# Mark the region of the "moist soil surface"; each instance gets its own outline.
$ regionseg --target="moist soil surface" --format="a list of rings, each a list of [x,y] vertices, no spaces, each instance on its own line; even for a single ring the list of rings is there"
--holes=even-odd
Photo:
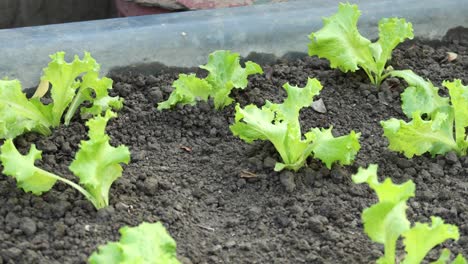
[[[259,141],[248,144],[233,136],[228,127],[233,123],[234,104],[216,112],[211,103],[200,103],[195,106],[178,107],[169,111],[157,111],[154,105],[168,97],[178,73],[170,72],[157,75],[145,75],[130,72],[114,74],[114,93],[125,98],[125,104],[118,117],[110,121],[108,129],[113,145],[124,144],[130,148],[133,159],[110,190],[110,207],[98,211],[78,192],[59,182],[52,190],[40,196],[34,196],[17,188],[12,178],[0,175],[0,263],[84,263],[99,244],[120,239],[118,229],[125,225],[135,226],[142,222],[162,221],[176,241],[179,259],[184,263],[373,263],[383,252],[382,246],[372,242],[363,231],[360,212],[377,201],[375,194],[365,185],[352,184],[351,176],[361,166],[378,163],[380,180],[386,175],[399,183],[412,179],[416,184],[416,197],[410,200],[407,214],[411,221],[428,222],[433,214],[460,228],[460,240],[445,243],[453,252],[468,255],[468,158],[449,154],[432,158],[425,155],[408,160],[401,154],[389,151],[379,121],[395,117],[404,119],[400,104],[400,94],[405,88],[404,82],[394,78],[386,79],[379,91],[371,85],[363,72],[345,73],[330,69],[327,61],[316,58],[305,57],[292,61],[281,61],[269,66],[264,65],[264,74],[250,77],[249,88],[231,94],[243,106],[249,103],[261,105],[267,100],[280,102],[286,97],[282,85],[287,82],[304,87],[308,77],[317,77],[325,87],[316,99],[323,99],[328,113],[317,113],[311,107],[301,110],[303,133],[313,127],[333,127],[335,136],[347,134],[352,130],[361,132],[361,149],[354,164],[349,166],[335,166],[330,170],[311,157],[304,168],[297,172],[274,172],[273,167],[279,156],[269,142]],[[453,41],[445,43],[427,43],[416,41],[397,48],[390,63],[396,69],[411,69],[439,86],[443,80],[458,78],[468,85],[468,45]],[[33,142],[43,151],[43,159],[37,166],[73,179],[68,169],[81,140],[87,139],[84,121],[76,118],[70,126],[57,128],[50,137],[28,134],[15,139],[16,146],[25,152]],[[450,62],[446,60],[448,51],[458,53],[458,59]],[[440,248],[435,248],[427,259],[433,260],[438,256]]]

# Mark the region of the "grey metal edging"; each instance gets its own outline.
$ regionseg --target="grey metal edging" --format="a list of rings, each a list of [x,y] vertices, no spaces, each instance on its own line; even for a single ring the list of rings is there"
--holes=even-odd
[[[116,67],[130,66],[142,63],[158,62],[169,66],[190,67],[205,63],[210,52],[219,49],[230,49],[245,56],[252,52],[268,53],[280,57],[288,52],[306,52],[309,33],[322,27],[322,17],[335,13],[340,1],[332,0],[309,0],[275,4],[213,10],[207,10],[159,15],[113,19],[14,29],[0,30],[0,77],[16,78],[22,81],[24,87],[31,87],[37,84],[43,68],[49,61],[48,55],[61,50],[66,51],[70,59],[74,53],[82,56],[83,51],[90,51],[102,67],[103,74]],[[433,0],[386,0],[382,1],[368,0],[352,1],[358,4],[362,14],[359,24],[360,33],[369,38],[377,38],[377,21],[384,17],[403,17],[414,24],[415,36],[433,39],[441,38],[449,28],[460,26],[468,26],[468,5],[465,0],[449,0],[445,1]]]

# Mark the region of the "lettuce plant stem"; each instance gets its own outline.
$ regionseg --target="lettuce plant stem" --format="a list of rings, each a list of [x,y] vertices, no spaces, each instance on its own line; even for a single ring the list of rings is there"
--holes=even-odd
[[[385,259],[385,263],[391,264],[395,263],[395,257],[396,245],[397,244],[389,242],[391,243],[385,243],[384,248],[385,256],[384,254]]]
[[[376,82],[373,76],[367,69],[363,67],[362,69],[365,71],[369,78],[372,84],[376,85]]]
[[[77,184],[67,179],[56,175],[42,169],[38,168],[37,169],[39,173],[48,177],[50,177],[63,182],[69,185],[77,190],[85,196],[88,200],[92,202],[94,206],[98,209],[102,208],[102,206],[99,206],[92,195],[87,191],[83,188]]]
[[[80,105],[84,100],[82,89],[79,89],[78,93],[77,94],[74,98],[66,112],[64,119],[64,124],[68,126],[73,116]]]

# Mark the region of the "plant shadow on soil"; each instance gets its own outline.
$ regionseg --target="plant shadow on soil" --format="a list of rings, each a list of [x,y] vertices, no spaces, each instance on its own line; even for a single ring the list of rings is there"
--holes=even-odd
[[[322,98],[328,110],[327,114],[320,114],[307,107],[300,112],[303,132],[313,127],[334,127],[334,136],[346,134],[353,130],[361,132],[361,149],[353,166],[334,166],[330,171],[317,161],[309,159],[306,167],[295,173],[277,173],[272,170],[279,157],[269,142],[245,143],[231,134],[228,127],[233,121],[234,105],[216,112],[210,103],[179,107],[169,111],[156,111],[155,104],[167,98],[177,74],[172,72],[156,75],[126,72],[113,74],[114,93],[125,98],[125,104],[118,117],[110,121],[108,129],[113,145],[126,144],[132,152],[132,161],[124,170],[123,176],[111,187],[109,207],[98,212],[77,192],[59,182],[50,192],[38,197],[18,190],[13,179],[1,175],[0,183],[0,263],[84,263],[96,246],[119,238],[118,229],[125,225],[135,226],[144,221],[162,221],[178,244],[178,254],[183,263],[372,263],[382,254],[383,248],[373,242],[364,234],[360,218],[362,210],[376,202],[375,194],[366,186],[353,184],[350,176],[361,166],[378,163],[380,179],[387,175],[398,183],[411,179],[417,184],[416,197],[410,200],[407,214],[412,221],[428,222],[431,215],[437,215],[460,228],[460,241],[444,243],[454,252],[468,255],[468,158],[449,155],[432,158],[426,155],[408,160],[400,154],[389,151],[378,121],[393,117],[402,118],[399,95],[405,87],[402,81],[392,78],[385,80],[380,91],[372,87],[362,72],[344,74],[336,70],[330,70],[328,61],[305,57],[290,61],[281,61],[264,67],[265,74],[251,77],[249,87],[231,94],[242,106],[252,102],[260,106],[267,100],[281,102],[286,95],[281,86],[286,83],[303,86],[309,77],[317,77],[325,87],[316,99]],[[437,44],[413,41],[395,50],[391,64],[396,69],[411,69],[440,87],[441,80],[459,78],[468,85],[468,45],[457,40]],[[15,144],[25,152],[33,142],[43,151],[43,161],[38,163],[43,168],[71,178],[68,169],[80,141],[87,137],[84,122],[76,118],[69,127],[61,126],[49,137],[28,134],[17,139]],[[459,53],[458,59],[449,63],[445,60],[447,51]],[[440,247],[429,255],[433,259],[438,256]]]

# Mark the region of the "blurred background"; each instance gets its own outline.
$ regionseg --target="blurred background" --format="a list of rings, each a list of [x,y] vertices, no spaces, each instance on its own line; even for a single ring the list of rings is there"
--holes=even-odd
[[[0,0],[0,29],[41,25],[92,20],[110,18],[154,14],[172,12],[180,12],[190,10],[219,8],[260,4],[266,4],[280,2],[295,1],[293,0]]]

